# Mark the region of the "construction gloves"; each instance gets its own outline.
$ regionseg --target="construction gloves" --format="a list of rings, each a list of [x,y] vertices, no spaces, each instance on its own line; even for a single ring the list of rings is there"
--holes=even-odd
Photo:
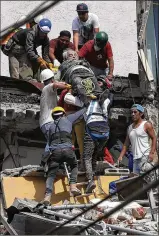
[[[54,66],[55,67],[59,67],[60,66],[60,62],[56,59],[55,58],[53,62]]]
[[[48,64],[43,58],[39,57],[38,56],[37,61],[41,69],[47,69],[48,68],[47,64]]]

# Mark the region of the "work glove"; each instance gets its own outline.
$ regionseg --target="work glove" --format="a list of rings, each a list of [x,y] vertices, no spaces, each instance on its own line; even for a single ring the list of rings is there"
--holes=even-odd
[[[48,64],[43,58],[39,57],[37,59],[38,64],[39,64],[41,69],[47,69],[48,68],[47,65]]]
[[[72,88],[73,87],[69,84],[66,84],[66,89],[68,89],[68,90]]]
[[[56,59],[54,59],[53,64],[54,62],[54,67],[59,67],[61,65],[59,61]]]
[[[50,70],[54,70],[54,65],[52,63],[48,63],[48,67]]]

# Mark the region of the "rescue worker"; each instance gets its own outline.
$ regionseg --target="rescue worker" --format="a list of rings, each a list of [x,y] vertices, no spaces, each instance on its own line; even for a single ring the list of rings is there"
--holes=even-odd
[[[52,109],[57,106],[57,89],[64,89],[68,88],[69,90],[70,86],[69,85],[63,82],[60,82],[54,81],[54,72],[49,69],[45,69],[41,72],[40,77],[40,79],[43,84],[44,82],[44,87],[41,94],[40,103],[40,117],[39,121],[40,127],[47,140],[48,140],[48,133],[50,126],[51,122],[53,122],[52,116],[51,113]]]
[[[64,81],[69,84],[73,86],[72,87],[73,92],[77,94],[80,98],[80,100],[84,102],[85,106],[89,106],[89,101],[88,97],[92,98],[90,99],[95,99],[96,97],[101,95],[102,91],[98,84],[96,77],[95,77],[93,72],[90,68],[89,62],[88,64],[87,61],[81,60],[80,61],[78,55],[74,50],[70,49],[68,49],[64,51],[63,55],[64,61],[59,68],[56,79],[64,80]]]
[[[79,118],[85,111],[86,109],[84,108],[80,110],[73,114],[71,114],[67,116],[65,114],[65,110],[61,107],[55,107],[52,111],[52,115],[53,121],[51,124],[49,131],[49,149],[51,153],[51,154],[47,161],[48,167],[46,184],[45,197],[43,203],[47,205],[50,204],[51,197],[53,190],[53,185],[56,174],[59,169],[61,164],[65,162],[69,165],[71,170],[70,177],[70,195],[72,196],[76,196],[81,194],[80,190],[76,187],[77,178],[78,170],[78,165],[77,161],[76,156],[72,148],[72,136],[71,138],[72,126],[73,122]]]
[[[86,113],[86,127],[84,139],[84,147],[83,158],[85,166],[87,179],[88,179],[88,184],[86,189],[86,193],[91,193],[92,191],[96,186],[94,182],[94,172],[96,165],[96,161],[98,156],[104,157],[104,149],[109,138],[109,130],[110,132],[108,117],[109,110],[111,105],[112,105],[113,99],[113,95],[107,88],[104,92],[104,98],[103,96],[104,101],[101,106],[100,101],[96,100],[91,101]],[[102,86],[105,87],[106,83],[104,82],[99,84]]]
[[[85,123],[84,118],[85,117],[81,116],[74,122],[72,130],[72,142],[75,147],[76,141],[79,148],[80,160],[79,170],[82,171],[84,170],[83,163],[83,142],[85,130]],[[70,88],[70,90],[64,89],[61,94],[58,102],[58,105],[64,108],[66,113],[66,115],[75,113],[77,111],[82,107],[83,107],[83,102],[80,101],[77,96],[72,96],[73,92]],[[72,99],[74,99],[74,102],[72,102]]]
[[[106,75],[107,78],[111,80],[113,76],[114,66],[113,54],[112,50],[111,45],[108,40],[108,34],[102,31],[96,34],[94,39],[89,41],[83,45],[84,46],[80,49],[78,54],[80,58],[85,58],[90,64],[95,76],[102,75]]]
[[[99,33],[99,21],[97,15],[93,14],[94,13],[89,13],[88,8],[88,7],[85,3],[81,3],[79,4],[78,4],[76,9],[78,16],[73,20],[72,24],[73,38],[73,42],[75,46],[75,50],[77,53],[79,49],[88,41],[94,38],[95,35],[98,31]]]
[[[22,29],[26,29],[27,28],[27,24],[25,25],[23,25],[17,29],[14,29],[13,27],[13,31],[11,33],[1,40],[1,44],[0,42],[2,52],[7,56],[8,56],[9,62],[9,68],[10,70],[10,65],[12,62],[12,56],[10,56],[8,55],[10,51],[10,48],[12,44],[11,45],[11,41],[8,40],[17,32]],[[26,17],[27,16],[22,16],[17,20],[16,24],[17,23],[20,21],[24,20]],[[17,68],[14,69],[17,70]],[[13,75],[15,74],[13,73],[12,73]],[[10,73],[11,75],[11,72]]]
[[[53,64],[50,62],[49,55],[49,39],[47,35],[51,30],[51,25],[52,27],[51,21],[48,19],[44,18],[36,25],[33,27],[34,28],[21,30],[15,33],[10,40],[11,40],[11,47],[10,51],[8,55],[12,57],[13,59],[11,64],[10,65],[10,76],[19,79],[25,79],[29,80],[35,78],[33,79],[39,80],[38,71],[39,69],[43,69],[50,68],[50,64]],[[39,46],[42,46],[42,57],[39,56],[37,50],[35,49]]]
[[[53,63],[54,67],[59,67],[60,65],[63,61],[63,52],[66,48],[70,48],[74,50],[74,46],[72,42],[70,42],[71,34],[69,31],[66,30],[62,30],[64,31],[61,31],[59,37],[55,39],[50,40],[49,56],[52,63]]]
[[[123,158],[126,153],[129,146],[131,143],[131,150],[133,154],[133,173],[138,174],[142,174],[140,173],[145,172],[153,167],[155,162],[156,142],[157,140],[152,124],[144,119],[144,107],[139,104],[134,104],[131,108],[131,114],[133,122],[128,128],[127,134],[122,150],[118,159],[119,162],[121,162]],[[149,139],[151,139],[151,144],[150,146]]]

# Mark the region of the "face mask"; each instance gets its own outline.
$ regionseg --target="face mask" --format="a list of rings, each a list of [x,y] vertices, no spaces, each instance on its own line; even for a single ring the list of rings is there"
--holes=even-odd
[[[101,50],[101,48],[100,48],[96,45],[94,43],[94,50],[97,51]]]

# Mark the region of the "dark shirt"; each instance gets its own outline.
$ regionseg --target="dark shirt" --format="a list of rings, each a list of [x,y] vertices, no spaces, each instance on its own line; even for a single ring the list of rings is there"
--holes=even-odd
[[[50,40],[50,48],[53,48],[54,50],[54,54],[57,60],[61,63],[63,62],[63,58],[62,56],[63,52],[66,48],[64,49],[60,47],[59,40],[57,37],[56,39],[54,39]],[[68,43],[70,44],[66,47],[74,50],[75,48],[74,49],[74,44],[71,42]]]

